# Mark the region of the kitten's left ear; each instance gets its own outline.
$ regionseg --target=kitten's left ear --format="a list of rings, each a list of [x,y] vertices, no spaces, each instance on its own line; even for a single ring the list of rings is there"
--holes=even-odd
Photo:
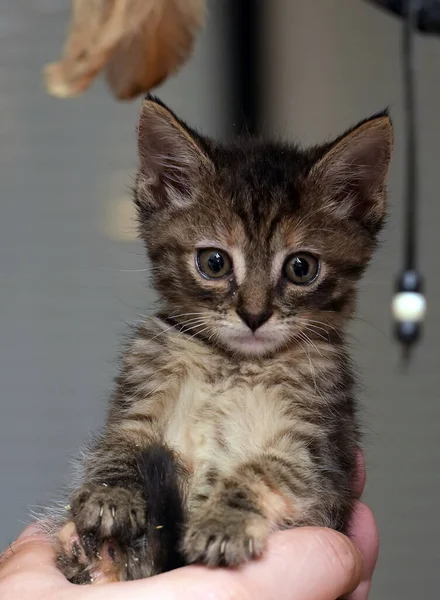
[[[309,177],[314,186],[318,186],[325,205],[324,210],[328,209],[336,216],[342,218],[352,218],[360,222],[374,233],[380,231],[386,212],[386,179],[392,152],[393,138],[392,125],[387,111],[362,122],[337,139],[311,169]]]

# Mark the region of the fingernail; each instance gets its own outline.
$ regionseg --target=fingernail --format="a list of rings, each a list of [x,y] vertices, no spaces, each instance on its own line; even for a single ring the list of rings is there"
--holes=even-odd
[[[371,581],[365,581],[360,583],[360,584],[352,594],[347,597],[347,600],[368,600],[369,593],[371,585]]]

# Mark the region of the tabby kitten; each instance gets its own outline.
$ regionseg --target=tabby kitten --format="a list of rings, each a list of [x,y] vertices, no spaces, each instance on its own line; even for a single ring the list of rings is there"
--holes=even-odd
[[[271,531],[305,525],[321,525],[343,531],[353,502],[352,484],[358,435],[353,376],[344,336],[355,305],[356,285],[370,259],[385,217],[385,183],[392,147],[392,126],[386,111],[369,118],[332,142],[306,151],[292,145],[247,139],[223,146],[194,132],[159,101],[149,96],[143,104],[138,130],[139,168],[135,191],[141,234],[148,250],[154,284],[161,297],[160,312],[137,325],[126,347],[104,430],[83,454],[79,481],[58,534],[59,566],[71,581],[126,580],[149,576],[187,563],[200,562],[209,565],[237,565],[262,554]]]

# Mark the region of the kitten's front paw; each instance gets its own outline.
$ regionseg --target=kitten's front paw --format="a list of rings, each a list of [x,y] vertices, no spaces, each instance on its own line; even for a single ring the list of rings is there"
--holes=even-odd
[[[95,552],[103,540],[112,538],[122,542],[129,542],[141,535],[144,531],[146,519],[146,510],[145,501],[141,493],[137,491],[116,487],[104,486],[84,485],[76,491],[71,499],[71,512],[77,531],[86,550]]]
[[[221,506],[211,506],[205,507],[191,517],[183,542],[183,551],[189,563],[201,562],[210,566],[236,566],[261,555],[265,548],[270,530],[268,521],[261,515],[237,509]]]
[[[71,583],[80,584],[87,584],[99,582],[105,582],[120,581],[122,569],[118,568],[116,559],[120,553],[118,548],[114,541],[110,540],[103,542],[98,553],[94,556],[87,556],[73,522],[69,520],[60,530],[55,541],[56,563],[59,569]]]

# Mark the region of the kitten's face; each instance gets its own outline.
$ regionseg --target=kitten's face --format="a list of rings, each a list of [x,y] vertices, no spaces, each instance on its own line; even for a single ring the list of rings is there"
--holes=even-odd
[[[253,222],[251,214],[246,217],[240,197],[231,198],[217,191],[218,202],[206,191],[206,202],[200,201],[192,208],[164,219],[153,234],[156,238],[153,258],[156,286],[168,302],[168,314],[185,326],[189,334],[198,335],[244,354],[267,354],[283,348],[294,340],[304,343],[309,338],[323,336],[351,312],[353,300],[354,284],[368,259],[368,254],[363,246],[365,235],[330,219],[299,210],[285,211],[275,193],[261,217]]]
[[[333,144],[306,152],[283,145],[266,144],[249,140],[236,146],[220,147],[197,137],[180,123],[164,107],[149,100],[140,125],[141,170],[138,181],[137,198],[143,235],[152,261],[154,282],[165,302],[167,315],[188,333],[243,355],[271,355],[292,344],[308,344],[319,338],[329,339],[340,333],[353,308],[356,283],[369,261],[384,217],[384,182],[391,145],[391,130],[388,116],[382,115],[361,125]]]

